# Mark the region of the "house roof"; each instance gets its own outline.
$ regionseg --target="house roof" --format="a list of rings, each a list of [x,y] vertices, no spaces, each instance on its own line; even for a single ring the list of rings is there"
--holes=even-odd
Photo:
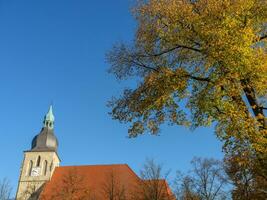
[[[115,165],[99,165],[77,166],[69,166],[57,167],[55,170],[51,180],[47,182],[41,194],[41,200],[48,200],[67,199],[66,195],[74,195],[74,199],[82,199],[82,196],[88,195],[93,198],[99,200],[104,200],[108,199],[108,193],[116,193],[125,194],[127,200],[132,195],[133,195],[142,180],[137,176],[127,164],[117,164]],[[172,194],[165,180],[159,180],[164,183],[165,192],[172,196]]]

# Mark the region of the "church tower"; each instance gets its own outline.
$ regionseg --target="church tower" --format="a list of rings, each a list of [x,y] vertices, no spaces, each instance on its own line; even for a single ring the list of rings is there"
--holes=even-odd
[[[49,110],[44,119],[43,126],[40,133],[34,137],[32,141],[32,145],[30,150],[24,152],[24,159],[22,164],[16,197],[16,200],[37,200],[40,193],[43,187],[44,183],[50,180],[53,174],[55,167],[59,166],[60,160],[57,153],[58,143],[57,139],[54,134],[54,124],[55,118],[53,114],[52,106],[50,106]]]

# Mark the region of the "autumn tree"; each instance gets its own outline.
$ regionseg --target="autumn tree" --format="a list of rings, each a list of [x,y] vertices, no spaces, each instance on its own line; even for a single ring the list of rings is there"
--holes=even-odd
[[[216,136],[224,142],[224,150],[227,155],[235,157],[244,167],[257,173],[253,173],[255,181],[259,175],[267,180],[267,124],[266,120],[267,68],[267,0],[260,0],[150,0],[139,2],[133,11],[135,17],[137,21],[137,28],[133,44],[118,43],[107,55],[107,59],[111,66],[109,70],[119,79],[133,78],[139,82],[135,88],[126,88],[121,97],[113,98],[108,105],[112,108],[112,117],[119,121],[132,124],[129,130],[129,136],[134,137],[147,131],[157,135],[160,125],[166,122],[173,125],[185,125],[194,128],[216,124]],[[250,168],[252,162],[256,163],[257,170]]]
[[[9,200],[11,197],[12,188],[9,182],[5,177],[4,179],[0,180],[0,200]]]
[[[174,196],[173,195],[168,189],[167,183],[166,180],[168,173],[163,171],[162,165],[158,164],[152,159],[147,159],[143,167],[140,172],[140,178],[142,178],[138,181],[133,194],[132,197],[133,200],[174,200]]]
[[[120,182],[118,178],[118,176],[120,175],[113,171],[110,171],[110,172],[106,174],[106,178],[104,183],[102,185],[102,197],[103,195],[104,199],[111,200],[127,200],[126,197],[126,190],[127,188]]]
[[[40,200],[91,200],[95,200],[93,192],[84,183],[84,179],[82,175],[78,173],[76,169],[71,169],[63,176],[62,180],[59,185],[55,185],[53,191],[50,191],[49,194],[41,194]]]
[[[251,162],[249,163],[250,167],[244,166],[242,162],[241,163],[234,157],[226,157],[225,160],[227,174],[231,177],[231,179],[233,182],[235,187],[233,188],[232,193],[233,199],[240,200],[265,200],[267,195],[267,186],[266,188],[267,183],[265,178],[261,176],[255,176],[255,174],[259,174],[260,173],[253,171],[261,168],[253,166],[258,163]]]

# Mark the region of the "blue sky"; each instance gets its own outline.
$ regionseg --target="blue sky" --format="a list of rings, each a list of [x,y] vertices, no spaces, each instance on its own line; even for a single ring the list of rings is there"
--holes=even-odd
[[[43,1],[29,0],[0,0],[0,88],[1,94],[0,103],[1,107],[0,122],[1,126],[0,153],[1,162],[0,169],[0,179],[4,177],[9,178],[15,192],[24,150],[29,150],[32,138],[41,130],[43,117],[47,111],[50,103],[54,103],[54,113],[56,118],[55,131],[59,141],[59,154],[63,165],[86,165],[95,164],[128,163],[137,173],[146,158],[155,158],[158,162],[163,163],[166,169],[172,169],[172,176],[176,170],[187,171],[190,167],[190,161],[194,156],[222,158],[220,142],[216,139],[212,128],[201,128],[192,132],[182,127],[162,127],[161,136],[153,136],[147,135],[132,139],[127,138],[127,126],[111,119],[108,114],[109,110],[106,106],[107,101],[114,95],[118,95],[126,84],[122,82],[118,83],[113,76],[107,73],[108,65],[105,61],[105,54],[116,41],[132,41],[136,24],[129,10],[134,1],[118,0],[47,0]]]

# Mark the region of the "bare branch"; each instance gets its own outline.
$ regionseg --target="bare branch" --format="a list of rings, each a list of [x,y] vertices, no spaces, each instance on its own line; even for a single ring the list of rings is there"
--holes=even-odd
[[[0,180],[0,200],[7,200],[9,199],[11,195],[11,191],[12,189],[8,180],[6,179],[2,179],[4,180]]]

